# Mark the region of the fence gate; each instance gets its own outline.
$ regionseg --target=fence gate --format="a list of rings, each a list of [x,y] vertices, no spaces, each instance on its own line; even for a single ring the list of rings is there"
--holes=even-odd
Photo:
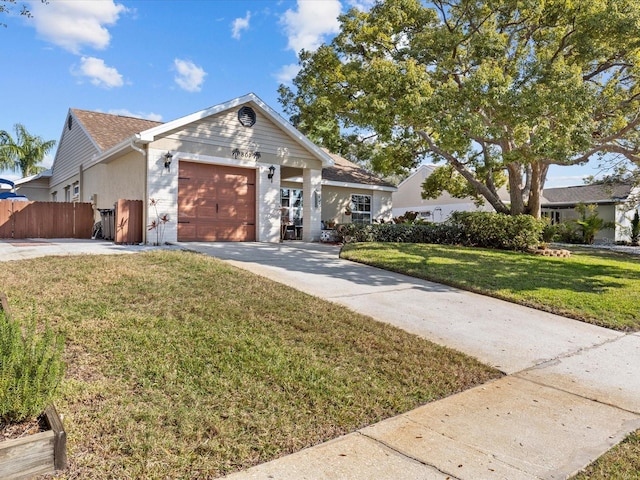
[[[129,200],[119,199],[116,205],[115,217],[115,243],[122,244],[137,244],[142,243],[143,237],[143,200]]]
[[[7,200],[0,200],[0,238],[7,239],[46,238],[78,238],[87,239],[91,238],[94,219],[93,209],[91,203],[67,202],[26,202]]]

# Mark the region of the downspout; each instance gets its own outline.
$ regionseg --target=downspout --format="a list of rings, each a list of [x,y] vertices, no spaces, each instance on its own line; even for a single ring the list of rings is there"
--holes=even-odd
[[[147,230],[146,225],[148,225],[148,211],[147,207],[148,203],[148,167],[147,150],[139,147],[135,145],[135,139],[132,139],[130,144],[131,148],[139,153],[143,156],[144,162],[144,177],[143,208],[143,223],[142,240],[143,244],[147,244]]]

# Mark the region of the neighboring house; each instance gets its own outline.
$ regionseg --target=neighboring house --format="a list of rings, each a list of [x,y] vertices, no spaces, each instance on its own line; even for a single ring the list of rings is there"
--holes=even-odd
[[[418,212],[420,218],[433,222],[443,222],[455,211],[495,211],[488,202],[481,206],[476,205],[473,198],[454,198],[445,191],[437,199],[423,199],[421,195],[423,182],[438,167],[434,165],[422,165],[398,185],[398,190],[392,194],[393,216],[398,217],[409,211]],[[504,187],[499,193],[504,202],[509,203],[510,199],[507,191]]]
[[[391,220],[391,195],[395,188],[344,159],[331,155],[311,142],[254,94],[249,94],[167,123],[73,109],[69,110],[51,171],[48,188],[49,200],[93,202],[99,220],[98,210],[112,208],[118,199],[142,200],[144,205],[144,225],[148,226],[156,217],[155,208],[149,206],[151,199],[156,200],[158,214],[170,216],[164,235],[164,241],[279,241],[290,226],[297,237],[309,241],[320,240],[322,220],[370,222],[374,219]],[[30,182],[24,182],[21,188],[31,188]],[[344,216],[348,206],[353,214]],[[147,227],[142,238],[147,239]]]
[[[636,209],[638,209],[638,196],[640,190],[629,184],[617,184],[612,185],[594,184],[586,185],[543,189],[542,215],[550,218],[552,223],[556,224],[570,220],[579,219],[579,214],[574,210],[578,204],[597,205],[597,215],[606,222],[615,222],[615,228],[609,229],[604,229],[597,233],[595,239],[596,243],[608,243],[630,241],[630,223]],[[636,198],[634,205],[629,203],[629,199]]]
[[[51,168],[38,174],[20,179],[15,181],[16,188],[20,194],[24,195],[31,201],[51,201],[51,197],[49,191],[49,186],[51,175]]]

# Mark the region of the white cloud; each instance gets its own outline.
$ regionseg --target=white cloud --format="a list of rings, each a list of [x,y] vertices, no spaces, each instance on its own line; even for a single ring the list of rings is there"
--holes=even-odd
[[[174,59],[174,67],[177,72],[175,79],[175,82],[183,89],[189,92],[197,92],[201,90],[202,83],[204,82],[204,78],[207,74],[203,69],[192,62],[188,60]]]
[[[107,113],[114,115],[137,118],[161,122],[163,117],[159,114],[157,114],[152,112],[148,113],[141,113],[143,112],[135,113],[130,111],[126,109],[110,109]]]
[[[241,36],[241,32],[248,29],[250,24],[249,25],[251,14],[248,10],[245,18],[237,18],[233,21],[232,28],[232,38],[239,40]]]
[[[107,88],[120,87],[124,84],[122,76],[115,68],[107,66],[103,60],[95,57],[81,57],[79,69],[72,68],[72,73],[77,76],[88,77],[92,84],[103,88]]]
[[[293,79],[296,76],[300,69],[300,64],[289,64],[282,67],[279,72],[275,74],[275,76],[279,83],[284,84],[290,84]]]
[[[33,23],[38,33],[47,40],[75,54],[79,54],[81,49],[84,45],[97,49],[104,49],[110,44],[111,35],[105,26],[110,26],[115,24],[119,18],[120,14],[127,11],[126,7],[111,0],[57,0],[44,3],[36,0],[30,4],[33,15]]]
[[[339,33],[339,23],[337,18],[340,14],[342,5],[339,0],[297,0],[297,11],[289,9],[285,12],[281,19],[288,37],[288,48],[292,50],[297,54],[300,50],[315,51],[323,42],[326,35]]]

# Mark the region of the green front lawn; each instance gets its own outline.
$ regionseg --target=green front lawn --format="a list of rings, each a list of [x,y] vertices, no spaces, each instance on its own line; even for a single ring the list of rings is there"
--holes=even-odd
[[[626,331],[640,331],[640,258],[617,253],[580,249],[576,249],[570,258],[543,257],[525,253],[427,244],[392,243],[356,243],[345,245],[341,254],[343,258],[488,295],[614,329]]]
[[[67,428],[70,466],[59,478],[146,478],[212,478],[316,444],[500,376],[497,372],[466,356],[340,307],[199,254],[161,251],[135,255],[52,257],[2,264],[0,290],[7,293],[14,318],[26,319],[35,315],[66,335],[65,359],[67,366],[61,399],[56,403]]]

